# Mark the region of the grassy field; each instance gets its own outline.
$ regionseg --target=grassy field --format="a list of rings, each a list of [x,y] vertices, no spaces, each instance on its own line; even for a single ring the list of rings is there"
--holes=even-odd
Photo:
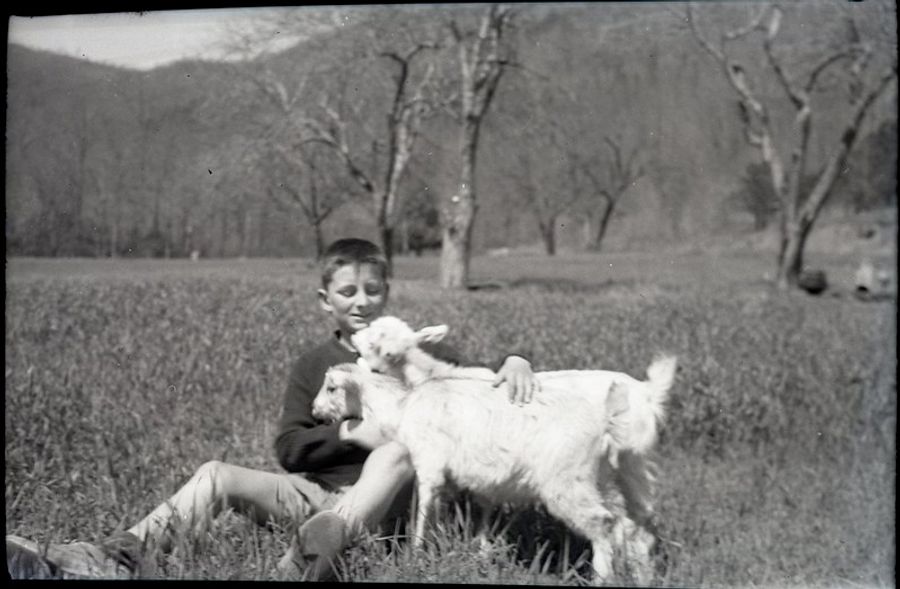
[[[847,294],[855,259],[822,256],[836,288],[824,297],[772,293],[762,279],[772,260],[750,254],[652,254],[571,255],[555,260],[533,255],[475,259],[472,273],[479,283],[503,283],[506,288],[447,294],[435,287],[436,259],[400,258],[393,286],[391,309],[415,325],[442,322],[451,326],[450,342],[472,358],[490,361],[508,349],[529,349],[537,369],[610,368],[641,376],[656,351],[677,353],[681,364],[657,454],[661,470],[658,505],[665,539],[656,584],[663,586],[820,587],[895,586],[896,300],[862,303]],[[203,462],[214,459],[266,470],[279,470],[271,448],[290,359],[327,335],[330,327],[315,304],[316,270],[304,260],[110,261],[13,259],[7,262],[5,405],[6,530],[44,542],[97,538],[132,524],[172,493]],[[587,575],[585,546],[536,509],[519,516],[488,552],[479,552],[463,516],[451,512],[441,519],[425,551],[416,554],[392,537],[371,538],[346,553],[344,579],[356,581],[581,584]],[[168,579],[277,579],[274,566],[290,539],[282,528],[261,529],[234,515],[219,518],[210,536],[191,541],[181,538],[174,553],[156,558],[148,569],[151,576]]]

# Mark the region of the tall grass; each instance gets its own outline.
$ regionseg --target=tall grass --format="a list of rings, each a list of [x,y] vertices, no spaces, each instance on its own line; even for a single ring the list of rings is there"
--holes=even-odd
[[[775,295],[754,283],[731,280],[705,288],[687,278],[678,283],[588,281],[574,273],[569,284],[519,276],[516,288],[459,294],[441,292],[429,282],[404,278],[402,261],[392,292],[392,309],[414,324],[448,323],[451,342],[471,358],[490,362],[510,350],[527,350],[537,369],[610,368],[641,376],[655,353],[663,349],[679,355],[680,366],[658,452],[661,471],[658,507],[665,537],[657,584],[684,586],[892,586],[894,582],[894,510],[896,406],[895,304],[861,303],[849,299]],[[107,272],[99,261],[86,269],[67,266],[65,272],[11,272],[7,275],[5,400],[6,530],[45,542],[97,538],[131,525],[174,492],[205,461],[216,459],[277,472],[271,444],[291,358],[328,335],[331,327],[315,306],[316,275],[302,263],[247,264],[253,272],[209,267],[196,274],[159,265],[149,271]],[[580,584],[588,577],[589,547],[536,508],[519,515],[486,551],[478,548],[464,512],[449,505],[422,553],[414,553],[399,535],[373,536],[344,555],[343,579],[385,581]],[[158,578],[277,579],[274,566],[289,542],[285,527],[262,529],[236,516],[225,515],[200,539],[180,538],[173,553],[150,560],[144,573]],[[412,278],[422,278],[430,271],[416,260]]]

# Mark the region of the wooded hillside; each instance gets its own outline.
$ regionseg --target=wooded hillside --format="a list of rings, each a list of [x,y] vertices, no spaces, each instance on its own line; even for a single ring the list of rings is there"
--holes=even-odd
[[[423,88],[431,66],[432,94],[453,107],[453,48],[446,45],[446,18],[473,8],[447,6],[354,8],[352,24],[331,29],[280,53],[234,63],[186,61],[144,72],[106,66],[13,45],[8,46],[6,233],[8,255],[151,256],[275,256],[314,254],[318,242],[349,234],[376,237],[371,200],[335,152],[296,138],[294,126],[316,115],[323,128],[341,123],[350,153],[366,174],[381,182],[389,146],[385,130],[399,70],[388,54],[404,55],[412,42],[435,44],[409,61],[409,81]],[[621,249],[637,243],[666,243],[755,227],[761,190],[753,177],[761,158],[745,141],[738,103],[716,63],[703,53],[684,23],[680,3],[627,3],[584,5],[522,5],[508,37],[515,58],[501,80],[482,133],[478,156],[479,205],[474,236],[475,250],[549,243],[576,249],[591,247],[606,206],[599,194],[613,185],[616,159],[634,155],[632,172],[610,217],[608,240]],[[398,186],[396,243],[399,250],[437,244],[438,198],[454,192],[458,176],[458,124],[446,109],[435,107],[423,115],[408,167]],[[861,210],[896,205],[896,82],[875,104],[828,207],[835,210]],[[786,5],[783,28],[798,56],[815,52],[818,40],[839,37],[845,2]],[[823,93],[816,105],[809,169],[821,169],[829,145],[841,131],[843,101]],[[749,44],[737,48],[749,63],[762,63]],[[774,82],[762,85],[767,96],[780,97],[784,90]],[[789,103],[772,118],[790,126]],[[854,10],[873,10],[877,2],[854,3]],[[896,22],[889,25],[896,44]]]

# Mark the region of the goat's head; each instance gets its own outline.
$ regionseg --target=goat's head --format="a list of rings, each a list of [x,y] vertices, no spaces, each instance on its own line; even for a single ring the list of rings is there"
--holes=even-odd
[[[446,335],[448,328],[444,325],[426,327],[416,332],[407,323],[396,317],[384,316],[375,320],[369,325],[351,336],[352,342],[368,366],[375,372],[400,376],[407,352],[414,347],[424,342],[438,342]]]
[[[361,386],[354,373],[360,369],[355,364],[340,364],[328,369],[321,388],[313,401],[312,414],[315,418],[330,422],[334,422],[343,419],[362,417],[361,392]]]

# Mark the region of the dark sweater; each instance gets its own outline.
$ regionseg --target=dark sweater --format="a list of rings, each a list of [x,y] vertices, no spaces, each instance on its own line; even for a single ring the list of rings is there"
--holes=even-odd
[[[323,384],[325,373],[329,367],[342,363],[355,362],[359,355],[342,346],[336,336],[301,356],[293,365],[284,395],[283,409],[275,444],[277,457],[282,467],[289,472],[309,473],[309,477],[333,487],[342,484],[352,484],[358,477],[369,450],[341,440],[338,436],[339,424],[323,424],[312,417],[312,402]],[[439,359],[458,365],[467,364],[457,352],[449,346],[439,343],[422,345],[423,349]]]

